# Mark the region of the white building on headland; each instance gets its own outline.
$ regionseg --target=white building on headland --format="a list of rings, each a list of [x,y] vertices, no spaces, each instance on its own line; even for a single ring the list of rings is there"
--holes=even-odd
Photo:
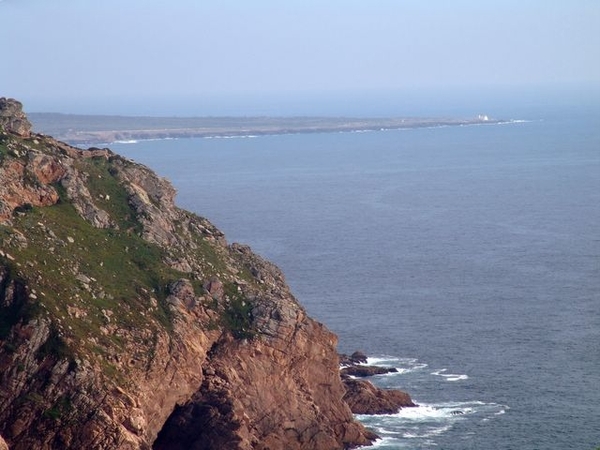
[[[487,115],[483,115],[482,114],[478,115],[478,120],[485,121],[489,121],[489,117]]]

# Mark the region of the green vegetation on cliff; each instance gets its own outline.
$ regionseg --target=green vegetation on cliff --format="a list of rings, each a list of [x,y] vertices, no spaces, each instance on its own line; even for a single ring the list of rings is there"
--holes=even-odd
[[[214,242],[197,234],[186,233],[186,223],[179,221],[174,232],[193,243],[184,252],[175,246],[168,255],[164,247],[148,241],[143,235],[145,213],[136,210],[131,203],[131,194],[118,176],[124,167],[135,164],[117,156],[76,158],[74,168],[84,182],[83,187],[96,207],[108,214],[107,227],[96,227],[84,218],[60,180],[51,184],[58,195],[58,202],[48,206],[35,206],[25,203],[16,207],[9,223],[0,224],[0,265],[7,268],[4,286],[12,279],[21,281],[27,292],[20,307],[0,308],[0,332],[5,336],[18,321],[25,323],[37,316],[48,317],[66,342],[64,346],[51,345],[46,350],[55,349],[62,357],[122,350],[123,339],[111,330],[146,330],[150,340],[159,328],[172,329],[172,313],[167,301],[170,283],[189,276],[197,293],[202,293],[205,281],[225,272],[228,264]],[[226,282],[226,300],[206,300],[206,307],[217,311],[221,319],[207,323],[207,327],[219,326],[230,329],[235,336],[242,338],[252,337],[252,305],[232,282]],[[0,158],[12,158],[32,150],[32,140],[4,135],[0,147]],[[183,256],[191,257],[202,270],[194,275],[171,267],[165,260]],[[36,187],[41,183],[34,177],[34,170],[25,166],[24,182]],[[249,282],[252,278],[246,269],[240,269],[239,276]],[[43,145],[38,142],[35,151],[44,154]],[[183,213],[188,219],[194,215]]]

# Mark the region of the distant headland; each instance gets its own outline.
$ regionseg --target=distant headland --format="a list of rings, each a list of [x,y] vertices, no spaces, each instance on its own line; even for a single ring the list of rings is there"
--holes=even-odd
[[[494,119],[482,114],[468,119],[452,118],[358,118],[336,117],[156,117],[107,116],[101,115],[78,115],[54,113],[29,113],[28,117],[38,130],[70,144],[79,146],[105,144],[122,141],[161,139],[217,137],[237,137],[305,133],[377,131],[410,128],[473,125],[502,123],[506,121]]]

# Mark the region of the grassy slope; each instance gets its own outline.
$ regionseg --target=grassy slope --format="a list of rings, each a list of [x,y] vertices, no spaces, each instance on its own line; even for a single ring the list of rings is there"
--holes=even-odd
[[[0,225],[0,247],[8,256],[0,256],[0,264],[9,268],[10,278],[21,280],[29,289],[29,299],[24,307],[0,309],[0,339],[6,336],[12,326],[20,320],[27,320],[39,315],[49,317],[59,336],[49,350],[64,355],[103,353],[107,348],[118,349],[122,346],[119,336],[102,330],[110,323],[120,329],[145,329],[151,334],[159,328],[168,330],[172,328],[170,312],[165,300],[169,283],[189,275],[173,269],[163,263],[165,250],[140,238],[141,226],[128,202],[128,194],[115,175],[116,170],[110,159],[94,158],[78,160],[78,170],[87,174],[87,186],[94,201],[112,217],[119,227],[107,229],[95,228],[79,216],[60,185],[54,186],[62,198],[57,205],[43,208],[25,206],[16,212],[12,220],[12,226]],[[229,300],[226,306],[211,301],[206,305],[222,312],[220,324],[206,324],[207,327],[223,326],[231,330],[237,337],[249,337],[249,319],[251,307],[232,283],[224,280]],[[196,234],[192,254],[203,265],[206,278],[224,272],[225,263],[213,243]],[[5,142],[0,144],[0,160],[12,157]],[[196,292],[201,293],[203,280],[193,280]],[[249,274],[240,271],[240,276],[249,279]],[[20,234],[27,239],[19,239]]]

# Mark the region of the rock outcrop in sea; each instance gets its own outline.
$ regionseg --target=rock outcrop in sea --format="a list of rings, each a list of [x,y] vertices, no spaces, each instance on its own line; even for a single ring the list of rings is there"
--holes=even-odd
[[[81,150],[44,135],[33,133],[18,101],[2,98],[0,102],[0,449],[6,441],[10,449],[213,449],[328,450],[350,448],[371,443],[375,436],[354,419],[339,368],[336,336],[309,316],[290,291],[280,270],[243,245],[227,243],[223,234],[207,220],[174,205],[175,188],[147,168],[104,149]]]

